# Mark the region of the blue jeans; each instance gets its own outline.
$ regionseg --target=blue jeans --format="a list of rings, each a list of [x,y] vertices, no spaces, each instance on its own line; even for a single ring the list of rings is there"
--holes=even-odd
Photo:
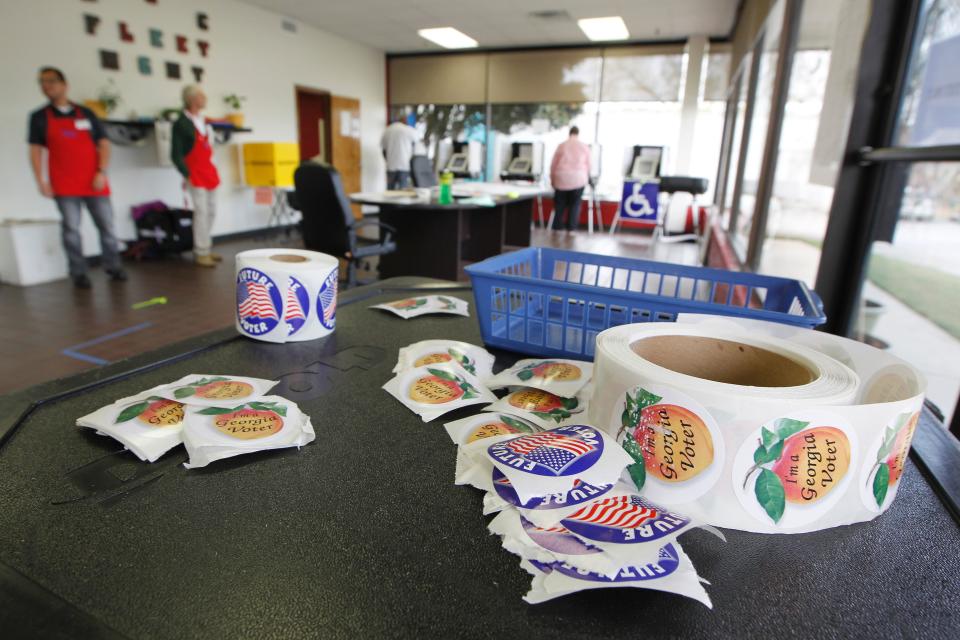
[[[407,188],[409,186],[410,172],[408,171],[387,171],[387,189],[390,190]]]
[[[83,253],[81,233],[82,205],[85,204],[99,232],[103,265],[108,272],[121,269],[119,250],[119,244],[114,234],[113,225],[113,211],[109,197],[103,196],[82,197],[78,196],[56,196],[55,200],[62,216],[61,225],[63,246],[67,255],[70,276],[74,278],[85,274],[87,265]]]

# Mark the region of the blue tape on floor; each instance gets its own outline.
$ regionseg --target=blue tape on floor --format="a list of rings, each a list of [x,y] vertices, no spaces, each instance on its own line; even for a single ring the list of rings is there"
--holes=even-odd
[[[109,360],[86,354],[80,352],[80,350],[95,345],[145,329],[153,325],[151,322],[144,322],[85,342],[71,346],[62,350],[62,354],[76,359],[98,365],[104,365],[109,363]]]

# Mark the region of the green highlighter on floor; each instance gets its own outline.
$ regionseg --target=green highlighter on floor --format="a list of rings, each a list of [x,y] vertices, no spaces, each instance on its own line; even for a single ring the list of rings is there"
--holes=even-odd
[[[438,203],[442,205],[447,205],[452,203],[452,193],[453,173],[446,171],[441,174],[440,178]]]

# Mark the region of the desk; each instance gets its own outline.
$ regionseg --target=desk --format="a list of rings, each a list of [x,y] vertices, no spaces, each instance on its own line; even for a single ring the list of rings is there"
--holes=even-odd
[[[533,204],[541,189],[486,183],[463,183],[453,186],[454,202],[448,206],[437,203],[435,193],[430,200],[377,193],[355,193],[350,196],[353,203],[378,206],[379,220],[397,229],[397,251],[380,257],[379,267],[381,279],[399,276],[420,276],[454,280],[465,280],[464,266],[510,250],[529,246]],[[484,196],[492,199],[495,206],[485,206],[464,200],[461,196]],[[515,193],[517,197],[509,197],[506,193]]]
[[[480,491],[454,485],[455,449],[441,425],[444,418],[428,425],[379,388],[390,376],[399,348],[418,340],[441,337],[481,343],[475,317],[430,316],[408,321],[365,307],[410,295],[413,278],[353,289],[341,295],[336,333],[320,341],[274,345],[239,338],[231,328],[0,399],[0,627],[19,637],[236,638],[664,638],[668,637],[955,638],[960,613],[960,530],[911,454],[894,506],[876,521],[797,536],[727,532],[727,544],[700,530],[684,536],[682,544],[709,586],[715,610],[678,596],[636,589],[607,589],[581,593],[533,607],[520,600],[531,580],[496,538],[487,533]],[[281,379],[276,392],[295,401],[312,417],[318,439],[304,448],[239,456],[196,470],[183,469],[184,452],[178,448],[152,465],[138,461],[112,440],[73,426],[75,418],[114,400],[197,371]],[[924,411],[914,442],[942,428]],[[452,420],[477,412],[470,406],[448,415]],[[500,353],[497,370],[517,358]],[[470,291],[446,290],[470,300]],[[18,419],[31,402],[41,403]]]

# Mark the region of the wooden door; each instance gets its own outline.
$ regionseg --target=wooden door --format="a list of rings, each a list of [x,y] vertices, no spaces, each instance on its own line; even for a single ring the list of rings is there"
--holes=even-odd
[[[298,129],[298,138],[301,160],[317,158],[324,162],[330,162],[330,96],[328,92],[296,86],[296,97]]]
[[[330,162],[340,174],[346,194],[357,192],[361,190],[361,153],[360,130],[360,100],[335,95],[330,97],[330,118],[329,122]],[[360,205],[352,205],[354,216],[358,219],[362,217]]]

